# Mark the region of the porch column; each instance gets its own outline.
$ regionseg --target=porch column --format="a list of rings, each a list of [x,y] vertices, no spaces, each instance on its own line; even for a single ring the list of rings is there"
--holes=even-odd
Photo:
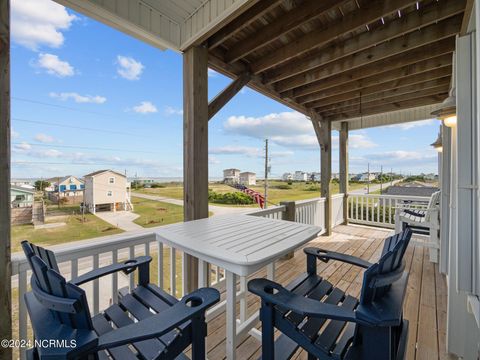
[[[348,122],[342,122],[341,125],[339,141],[339,191],[344,194],[343,201],[343,214],[344,224],[348,225],[348,194],[349,180],[348,173],[349,175],[348,148]]]
[[[330,186],[331,176],[331,122],[322,120],[322,118],[317,114],[313,114],[310,116],[320,146],[321,164],[321,197],[325,198],[325,215],[324,219],[325,235],[327,236],[331,235],[332,227],[332,206]]]
[[[208,218],[208,98],[208,55],[207,48],[203,46],[193,46],[183,53],[184,131],[184,221]],[[192,291],[198,287],[198,259],[186,255],[186,274],[187,292]]]
[[[10,19],[9,0],[0,0],[0,232],[1,236],[0,241],[0,339],[12,339],[11,300],[11,280],[10,233],[11,229],[10,198],[10,87]],[[6,348],[0,347],[0,359],[12,359],[12,353],[10,348]]]

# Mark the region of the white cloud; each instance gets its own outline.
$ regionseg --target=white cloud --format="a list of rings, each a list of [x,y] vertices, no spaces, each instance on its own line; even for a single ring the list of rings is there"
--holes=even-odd
[[[397,150],[395,151],[389,151],[381,153],[371,154],[367,157],[375,161],[381,161],[387,159],[393,162],[401,162],[424,161],[429,161],[433,159],[438,159],[437,153],[433,151],[426,151],[422,152],[418,151],[413,151]]]
[[[217,158],[213,156],[209,156],[208,159],[209,164],[214,165],[216,165],[221,163]]]
[[[44,143],[51,143],[55,141],[54,137],[43,133],[38,133],[40,134],[36,134],[34,138],[35,140]]]
[[[145,114],[154,113],[158,112],[158,110],[154,104],[148,101],[143,101],[138,105],[133,107],[133,111],[134,111],[141,114]]]
[[[12,128],[11,131],[11,138],[13,139],[18,138],[20,137],[20,133],[19,133]]]
[[[409,130],[413,128],[426,126],[434,124],[437,121],[433,119],[430,119],[426,120],[411,122],[397,124],[386,126],[388,128],[397,128],[403,130]]]
[[[128,80],[138,80],[144,69],[144,65],[140,62],[130,57],[123,56],[118,54],[117,59],[117,73],[122,77]]]
[[[42,53],[38,55],[38,59],[33,63],[34,66],[45,70],[48,74],[53,75],[60,77],[69,77],[74,75],[75,71],[74,67],[70,65],[67,61],[62,60],[56,55],[46,53]]]
[[[261,152],[259,148],[242,146],[225,146],[221,147],[211,148],[209,151],[210,154],[223,155],[245,155],[251,157],[255,157],[259,156]]]
[[[59,99],[63,101],[68,101],[66,100],[71,99],[73,100],[77,103],[90,103],[101,104],[105,103],[107,99],[105,97],[97,95],[96,96],[88,95],[81,95],[75,92],[65,92],[59,93],[51,92],[49,95],[50,97]]]
[[[169,106],[166,106],[164,111],[166,115],[183,115],[183,109],[181,109]]]
[[[31,145],[30,144],[26,142],[23,142],[19,144],[15,144],[14,147],[15,149],[20,150],[29,150],[31,149]]]
[[[62,31],[68,30],[77,16],[68,13],[65,7],[58,4],[50,0],[13,0],[11,3],[11,24],[12,40],[17,43],[30,49],[35,50],[42,46],[46,46],[56,48],[60,47],[65,41]]]
[[[210,68],[208,68],[208,77],[214,78],[218,76],[219,74],[218,72]]]
[[[227,133],[242,135],[258,139],[263,139],[268,138],[274,143],[286,147],[313,149],[317,150],[319,146],[317,138],[310,120],[305,116],[297,112],[284,112],[280,113],[273,113],[260,117],[230,116],[224,124],[224,127]],[[363,135],[351,135],[350,146],[357,148],[367,148],[377,146],[369,139]]]

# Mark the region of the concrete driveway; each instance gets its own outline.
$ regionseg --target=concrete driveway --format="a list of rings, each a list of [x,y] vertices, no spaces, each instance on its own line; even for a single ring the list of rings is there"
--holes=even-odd
[[[115,212],[97,212],[95,215],[105,221],[123,230],[128,231],[132,231],[136,230],[143,229],[143,227],[133,222],[136,218],[137,219],[140,215],[127,211],[117,211]]]

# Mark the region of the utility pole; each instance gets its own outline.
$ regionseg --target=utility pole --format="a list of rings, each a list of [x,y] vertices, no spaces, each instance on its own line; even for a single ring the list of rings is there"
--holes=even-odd
[[[367,194],[369,194],[370,190],[370,167],[368,162],[367,167]]]
[[[60,185],[59,181],[60,179],[58,176],[57,178],[57,200],[58,208],[60,208]]]
[[[268,167],[269,169],[268,162],[268,139],[265,139],[265,168],[264,187],[264,209],[266,209],[268,205],[267,204],[268,183]]]
[[[380,177],[380,194],[384,193],[383,192],[383,165],[381,166]]]

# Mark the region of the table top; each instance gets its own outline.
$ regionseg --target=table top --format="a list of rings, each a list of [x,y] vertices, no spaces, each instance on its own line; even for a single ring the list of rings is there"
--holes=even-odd
[[[155,229],[156,238],[167,245],[183,251],[200,259],[221,267],[240,276],[247,276],[276,259],[285,255],[318,236],[322,229],[321,227],[309,225],[288,221],[272,219],[248,215],[225,215],[187,222],[178,223]]]

